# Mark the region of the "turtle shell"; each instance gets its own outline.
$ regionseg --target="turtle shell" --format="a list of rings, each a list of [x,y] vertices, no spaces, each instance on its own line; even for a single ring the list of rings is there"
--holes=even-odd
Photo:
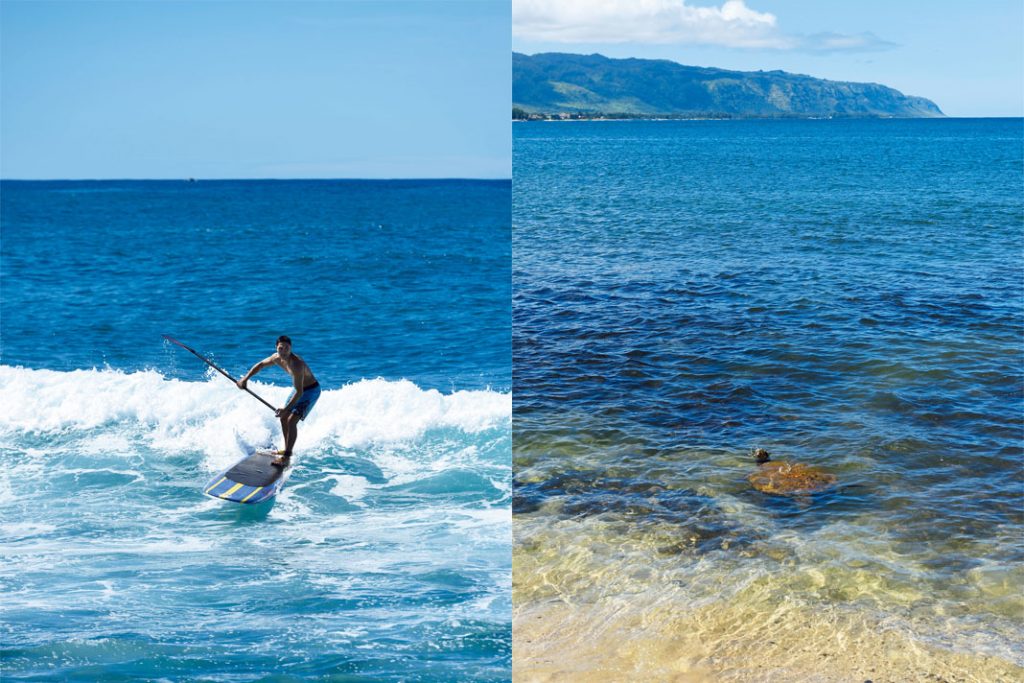
[[[837,480],[835,476],[817,467],[798,463],[778,462],[769,461],[760,465],[757,470],[748,477],[748,481],[756,490],[768,494],[776,495],[797,496],[804,495],[821,491],[835,484]]]

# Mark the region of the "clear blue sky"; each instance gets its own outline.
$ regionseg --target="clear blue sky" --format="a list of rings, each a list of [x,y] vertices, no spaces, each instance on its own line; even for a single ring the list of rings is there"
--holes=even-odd
[[[390,2],[242,2],[138,0],[131,2],[1,0],[0,11],[0,177],[35,179],[70,178],[509,178],[511,174],[511,4],[506,0]]]
[[[642,4],[628,0],[514,0],[514,50],[530,54],[555,51],[588,54],[596,52],[609,56],[669,59],[684,64],[746,70],[782,70],[836,80],[883,83],[907,94],[932,98],[948,116],[1024,116],[1024,4],[1019,0],[986,0],[979,2],[940,0],[862,0],[842,2],[827,0],[686,0],[650,0]]]

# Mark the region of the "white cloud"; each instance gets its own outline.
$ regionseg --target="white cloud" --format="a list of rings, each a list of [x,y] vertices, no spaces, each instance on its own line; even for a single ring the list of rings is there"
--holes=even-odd
[[[849,36],[833,33],[822,33],[810,37],[786,34],[778,28],[776,15],[751,9],[743,0],[728,0],[719,7],[699,7],[688,5],[686,0],[513,0],[513,35],[520,40],[561,43],[603,43],[698,44],[742,48],[759,48],[821,52],[889,49],[894,46],[870,34]]]
[[[837,52],[841,51],[854,52],[864,52],[891,49],[899,45],[881,39],[869,32],[853,35],[846,35],[834,33],[822,33],[809,36],[801,39],[800,46],[802,50],[814,52]]]
[[[729,0],[720,7],[691,7],[683,0],[513,0],[513,32],[516,37],[533,41],[575,43],[591,42],[602,43],[640,42],[645,43],[697,43],[747,47],[784,47],[776,30],[776,17],[770,14],[753,11],[741,0]]]

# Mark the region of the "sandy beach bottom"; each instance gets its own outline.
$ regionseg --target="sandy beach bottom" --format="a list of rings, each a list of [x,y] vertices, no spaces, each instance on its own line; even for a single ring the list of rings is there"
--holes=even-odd
[[[1019,645],[1024,617],[1020,568],[994,563],[959,572],[921,572],[922,560],[899,559],[891,539],[842,524],[828,525],[814,532],[777,529],[752,541],[739,532],[714,538],[716,548],[704,553],[697,547],[665,548],[665,536],[681,532],[671,525],[639,531],[602,518],[563,519],[537,514],[516,517],[513,565],[513,672],[516,683],[555,681],[613,681],[891,683],[1008,683],[1024,681]],[[1012,538],[1003,538],[997,546],[1013,543]]]
[[[958,653],[918,642],[898,625],[884,623],[861,615],[782,604],[745,605],[715,603],[693,609],[661,607],[646,608],[633,599],[588,606],[552,602],[515,610],[513,675],[516,682],[577,681],[779,682],[794,681],[829,683],[851,682],[896,683],[915,681],[958,683],[1009,683],[1024,680],[1024,669],[993,655]]]

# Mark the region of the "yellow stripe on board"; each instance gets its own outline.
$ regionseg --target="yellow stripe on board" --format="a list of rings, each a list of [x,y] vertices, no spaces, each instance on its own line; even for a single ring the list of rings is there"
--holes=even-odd
[[[224,498],[230,497],[234,493],[243,486],[243,484],[238,483],[220,495],[219,497]]]
[[[208,494],[218,486],[224,481],[225,481],[226,477],[223,477],[213,485],[206,490],[207,495]]]
[[[239,502],[243,502],[243,503],[247,501],[263,488],[261,485],[260,487],[258,487],[248,495]]]

